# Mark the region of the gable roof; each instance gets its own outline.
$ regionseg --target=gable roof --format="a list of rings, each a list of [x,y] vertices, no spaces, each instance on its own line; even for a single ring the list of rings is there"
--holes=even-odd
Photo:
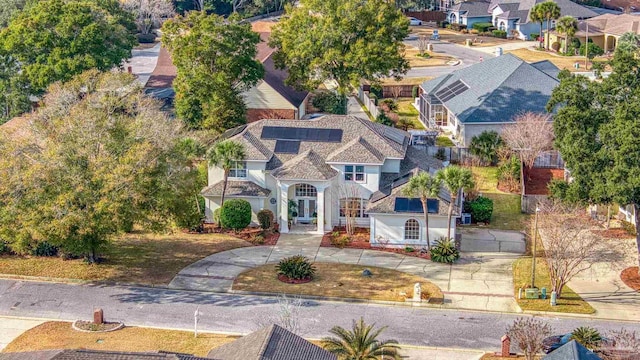
[[[492,0],[487,11],[492,12],[495,8],[499,6],[505,14],[499,15],[498,18],[509,19],[519,19],[520,24],[523,24],[531,22],[531,10],[534,6],[547,0]],[[582,5],[576,3],[570,0],[548,0],[557,3],[561,10],[561,16],[572,16],[578,19],[584,19],[597,16],[598,14],[592,10]]]
[[[549,63],[530,64],[511,54],[507,54],[494,58],[488,59],[482,62],[426,82],[421,85],[422,89],[432,100],[443,104],[463,123],[504,122],[511,122],[514,116],[524,111],[541,112],[546,112],[545,108],[553,89],[559,84],[559,80],[554,75],[555,71],[559,71],[553,64]],[[441,99],[436,96],[440,90],[457,81],[464,83],[468,88],[457,95]]]
[[[467,1],[456,4],[449,10],[460,13],[460,15],[468,18],[475,17],[490,17],[489,8],[490,2],[485,0],[479,0],[475,1]]]
[[[336,355],[332,354],[316,345],[311,343],[289,331],[275,324],[245,336],[235,341],[221,346],[209,352],[208,358],[223,360],[337,360]]]
[[[251,181],[245,181],[229,180],[227,183],[227,187],[225,196],[230,197],[236,196],[243,197],[266,197],[270,195],[271,191],[262,187]],[[202,196],[221,196],[225,182],[222,180],[214,184],[208,186],[201,191]]]
[[[591,351],[587,349],[582,345],[574,340],[572,340],[567,343],[552,352],[544,357],[543,356],[543,360],[600,360],[602,359]]]
[[[287,85],[285,82],[288,77],[288,72],[285,70],[276,68],[273,58],[273,53],[271,53],[263,62],[265,73],[263,80],[286,99],[286,100],[297,108],[304,102],[309,93],[308,91],[303,90],[299,90],[292,86]]]
[[[579,22],[576,37],[579,36],[585,37],[587,22],[589,26],[589,35],[592,36],[602,34],[622,35],[627,32],[632,32],[640,35],[640,15],[624,14],[604,14],[599,16]]]
[[[272,176],[279,179],[308,180],[327,180],[336,176],[338,172],[325,162],[322,157],[312,150],[310,149],[287,162],[280,167],[275,169],[271,173]]]
[[[96,350],[74,349],[66,350],[53,350],[28,352],[6,353],[0,354],[0,360],[207,360],[207,358],[196,357],[192,355],[166,352],[130,352],[108,351]]]

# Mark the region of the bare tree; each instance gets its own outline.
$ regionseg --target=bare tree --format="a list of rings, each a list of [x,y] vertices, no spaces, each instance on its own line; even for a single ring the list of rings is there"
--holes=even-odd
[[[516,343],[518,347],[524,354],[527,360],[534,360],[535,356],[542,351],[542,341],[547,337],[551,335],[552,331],[551,326],[547,323],[532,317],[530,318],[517,318],[512,325],[507,328],[507,335]]]
[[[346,231],[349,236],[353,235],[355,230],[356,220],[361,210],[361,197],[360,186],[352,182],[341,181],[338,186],[334,187],[335,196],[333,196],[341,213],[341,216],[344,216],[346,221],[345,227]]]
[[[418,37],[418,41],[417,45],[419,52],[420,55],[423,55],[426,51],[428,47],[429,42],[429,38],[425,35],[421,35]]]
[[[637,332],[624,329],[611,331],[606,337],[611,341],[608,341],[603,346],[596,350],[597,354],[604,360],[635,360],[640,359],[640,336]]]
[[[401,85],[397,85],[395,86],[391,86],[391,93],[395,101],[396,100],[401,96],[402,91],[402,87]]]
[[[153,28],[161,26],[164,19],[171,17],[175,15],[175,9],[171,0],[124,0],[123,7],[134,15],[137,27],[141,34],[150,34]]]
[[[539,217],[539,232],[544,249],[545,257],[548,267],[553,291],[560,297],[564,286],[577,275],[589,269],[597,262],[605,262],[611,265],[618,263],[623,258],[621,249],[614,243],[603,245],[602,239],[591,231],[593,227],[583,209],[574,208],[558,203],[548,203],[541,206]]]
[[[501,136],[507,146],[518,154],[522,164],[521,171],[521,186],[522,194],[524,194],[524,171],[525,165],[528,169],[532,168],[536,158],[544,152],[552,149],[553,139],[554,139],[553,126],[549,115],[540,113],[527,112],[516,116],[513,124],[508,124],[503,127]]]
[[[235,13],[247,3],[247,0],[232,0],[232,2],[233,12]]]
[[[268,313],[262,317],[257,319],[256,324],[260,329],[274,324],[278,325],[287,330],[298,335],[301,335],[301,323],[300,312],[303,306],[303,302],[302,299],[296,297],[292,298],[287,297],[285,294],[280,294],[277,299],[277,306],[274,312]]]

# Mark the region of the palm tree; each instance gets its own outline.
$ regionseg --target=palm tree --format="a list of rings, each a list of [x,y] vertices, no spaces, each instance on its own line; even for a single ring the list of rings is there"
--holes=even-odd
[[[438,171],[436,175],[436,178],[443,183],[445,188],[449,191],[451,198],[448,211],[448,217],[447,238],[450,239],[451,221],[454,205],[459,194],[462,189],[467,190],[473,188],[474,184],[473,175],[470,169],[464,168],[457,166],[449,166]]]
[[[555,20],[559,18],[561,13],[561,9],[555,2],[551,1],[545,1],[535,6],[540,6],[540,9],[537,11],[540,11],[543,19],[546,20],[546,28],[547,32],[546,43],[546,50],[549,50],[549,38],[550,24],[551,20]]]
[[[429,234],[428,209],[427,202],[428,198],[433,198],[437,197],[441,187],[441,181],[426,172],[421,172],[416,175],[412,176],[406,187],[402,191],[404,195],[413,198],[420,198],[422,203],[425,220],[426,233],[427,249],[431,250]]]
[[[246,157],[244,146],[236,141],[226,140],[215,144],[207,153],[207,157],[211,166],[216,166],[222,168],[224,172],[223,181],[223,189],[221,197],[221,208],[224,203],[227,186],[228,176],[230,171],[238,161],[244,161]]]
[[[366,325],[361,317],[358,322],[353,322],[352,332],[338,326],[333,327],[330,332],[337,337],[327,337],[322,339],[321,344],[323,348],[337,356],[339,360],[400,360],[401,358],[398,352],[399,347],[397,340],[389,340],[381,341],[376,338],[387,328],[384,327],[374,330],[375,324],[371,325]]]
[[[531,21],[539,23],[540,27],[539,35],[539,39],[542,38],[542,28],[544,19],[544,15],[541,7],[542,3],[539,3],[532,7],[530,11],[530,17]],[[539,48],[540,47],[540,43],[538,43]]]
[[[566,55],[568,47],[568,44],[575,34],[578,28],[578,21],[571,16],[564,16],[559,18],[557,22],[556,27],[558,33],[563,33],[565,36],[564,50],[563,51]]]

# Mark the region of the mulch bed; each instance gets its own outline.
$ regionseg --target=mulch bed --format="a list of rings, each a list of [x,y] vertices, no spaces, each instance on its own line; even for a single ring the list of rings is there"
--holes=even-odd
[[[256,246],[275,246],[281,234],[277,231],[265,231],[259,227],[249,227],[238,232],[236,232],[230,229],[218,228],[216,224],[208,223],[203,225],[204,233],[214,233],[225,234],[234,237],[239,238],[251,243]],[[256,237],[262,233],[264,232],[264,241],[259,241]]]
[[[638,272],[638,266],[634,266],[626,269],[622,271],[620,276],[622,281],[629,287],[637,291],[640,291],[640,276]]]
[[[74,327],[79,329],[83,331],[94,332],[107,332],[115,330],[122,327],[122,322],[105,322],[101,324],[96,324],[90,321],[77,320],[73,325]]]
[[[303,279],[292,279],[284,275],[278,275],[278,280],[284,283],[291,284],[302,284],[311,282],[314,279],[310,277]]]
[[[627,239],[634,238],[634,236],[629,234],[628,233],[627,231],[621,228],[611,228],[607,230],[596,230],[598,229],[591,230],[592,233],[607,239]]]
[[[363,228],[356,228],[352,240],[342,248],[359,249],[363,249],[388,252],[425,259],[430,259],[430,254],[427,252],[422,252],[418,249],[414,249],[414,251],[408,251],[404,248],[394,248],[372,247],[369,241],[369,229]],[[333,232],[325,233],[321,242],[321,247],[338,247],[331,243],[332,237],[334,232],[339,232],[341,237],[347,234],[344,228],[335,227]]]
[[[527,195],[549,195],[548,185],[552,179],[564,179],[564,169],[535,168],[531,169],[525,169],[525,190]]]

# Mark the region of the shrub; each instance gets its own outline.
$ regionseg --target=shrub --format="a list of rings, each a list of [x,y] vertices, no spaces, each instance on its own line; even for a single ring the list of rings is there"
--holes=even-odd
[[[395,111],[398,109],[398,105],[394,99],[387,98],[380,101],[380,105],[382,109],[388,112],[391,111]]]
[[[459,31],[466,30],[467,26],[467,25],[455,23],[454,23],[452,24],[451,25],[451,29],[457,31]]]
[[[264,210],[260,210],[257,214],[257,218],[260,225],[262,229],[266,230],[272,228],[274,221],[274,216],[273,212],[267,209],[262,209]]]
[[[479,31],[476,29],[472,29],[468,32],[470,32],[470,34],[474,34],[475,35],[479,34]]]
[[[439,160],[444,161],[446,160],[446,156],[444,148],[438,148],[434,157]]]
[[[623,229],[630,235],[635,236],[636,234],[636,230],[634,225],[628,221],[622,220],[621,223]]]
[[[246,228],[251,222],[251,215],[252,211],[250,203],[248,201],[241,199],[230,199],[225,201],[220,214],[220,219],[223,226],[237,231]]]
[[[380,112],[375,121],[376,122],[385,125],[394,127],[394,124],[393,122],[386,113],[382,112]]]
[[[492,33],[493,36],[499,38],[506,38],[507,36],[507,32],[503,30],[493,30]]]
[[[315,272],[315,268],[312,264],[309,259],[304,256],[300,255],[296,255],[294,256],[288,257],[281,260],[276,267],[277,273],[280,275],[286,276],[287,278],[295,280],[310,279],[314,277]]]
[[[408,246],[406,247],[405,247],[404,251],[407,252],[411,253],[414,252],[415,252],[415,248]]]
[[[591,350],[598,348],[598,347],[602,341],[602,338],[599,332],[594,328],[586,326],[582,326],[575,329],[571,334],[571,339],[581,344],[587,348]]]
[[[32,255],[36,256],[47,257],[56,256],[58,253],[58,248],[55,246],[45,241],[42,241],[37,243],[36,247],[32,250]]]
[[[482,22],[478,23],[474,23],[472,27],[479,32],[486,32],[490,29],[489,28],[493,26],[492,23],[486,22]]]
[[[569,190],[569,184],[565,181],[561,179],[553,179],[548,183],[547,187],[549,191],[549,198],[555,200],[561,200],[566,199],[568,188]]]
[[[419,87],[417,86],[413,86],[412,89],[412,97],[414,98],[418,97],[418,92]]]
[[[501,184],[506,185],[512,192],[518,189],[520,185],[520,170],[521,164],[517,156],[512,156],[497,167],[497,174],[498,180]]]
[[[3,240],[0,240],[0,255],[4,254],[8,254],[12,253],[12,251],[7,242]]]
[[[604,54],[604,50],[602,48],[595,44],[591,42],[589,42],[588,49],[588,55],[589,59],[591,59],[597,56],[603,55]],[[584,44],[582,44],[579,49],[580,53],[580,55],[584,56],[585,54],[586,48]]]
[[[138,33],[136,36],[139,43],[153,43],[155,40],[157,36],[157,35],[153,33],[145,34]]]
[[[345,96],[335,93],[328,91],[321,91],[316,94],[312,101],[312,105],[317,108],[321,112],[325,112],[333,114],[338,114],[342,115],[346,114],[347,100]]]
[[[503,140],[496,131],[484,131],[477,136],[473,136],[469,146],[470,153],[480,158],[483,162],[493,164],[497,163],[497,151],[503,144]]]
[[[539,34],[537,33],[532,33],[529,35],[529,39],[532,41],[534,41],[538,40],[539,36]]]
[[[556,41],[551,44],[551,48],[555,51],[559,51],[560,47],[560,43]]]
[[[331,240],[331,244],[336,247],[341,248],[343,248],[348,245],[351,240],[349,236],[348,235],[338,236],[333,236]]]
[[[460,258],[460,254],[454,243],[451,239],[442,238],[437,240],[435,245],[431,249],[431,260],[435,262],[446,263],[450,264],[455,262]]]
[[[262,234],[258,234],[252,237],[251,242],[252,243],[257,245],[261,245],[264,244],[265,238],[264,234],[260,233]]]
[[[220,225],[221,225],[220,218],[220,216],[221,208],[217,208],[213,213],[212,220],[215,224]]]
[[[370,86],[370,95],[374,95],[377,98],[382,98],[383,96],[383,90],[381,86],[376,84]]]
[[[472,216],[472,220],[476,222],[483,222],[487,223],[491,220],[493,209],[493,200],[482,196],[478,196],[473,200],[465,203],[465,212],[469,212]]]
[[[449,22],[447,21],[443,21],[440,23],[440,27],[442,28],[446,28],[449,24]]]

